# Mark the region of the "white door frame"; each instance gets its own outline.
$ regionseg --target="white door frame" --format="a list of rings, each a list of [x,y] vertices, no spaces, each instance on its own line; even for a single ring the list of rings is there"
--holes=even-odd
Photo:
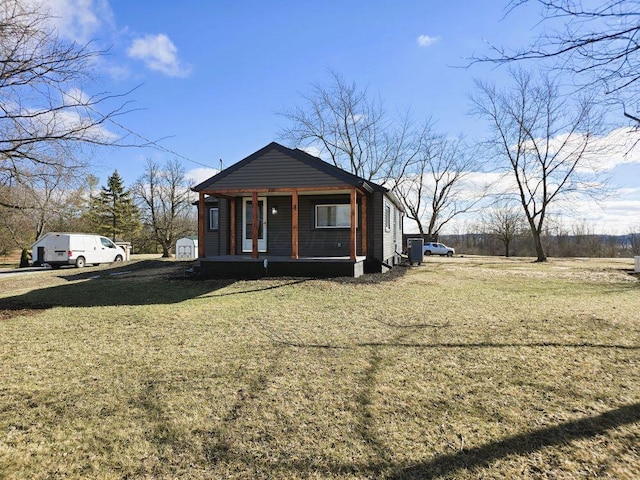
[[[251,197],[243,197],[242,210],[242,252],[252,252],[253,249],[251,237],[247,236],[251,234],[251,231],[247,231],[247,220],[252,220],[247,218],[247,204],[253,201]],[[261,232],[262,236],[259,235],[258,240],[258,252],[267,252],[267,197],[258,197],[258,206],[262,201],[262,225]],[[259,216],[259,222],[260,220],[260,214]]]

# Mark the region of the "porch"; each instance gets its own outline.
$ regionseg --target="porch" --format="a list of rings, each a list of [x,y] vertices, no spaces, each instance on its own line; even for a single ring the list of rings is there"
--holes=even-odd
[[[274,256],[289,255],[292,259],[325,257],[332,258],[340,255],[334,255],[318,244],[321,237],[325,243],[333,242],[340,248],[346,247],[350,260],[355,261],[358,255],[367,256],[367,246],[368,242],[367,193],[356,187],[348,188],[331,186],[327,187],[299,188],[293,189],[288,188],[216,189],[199,191],[198,214],[199,258],[209,257],[210,253],[205,250],[206,220],[206,206],[208,198],[225,199],[228,205],[228,212],[223,213],[229,218],[223,229],[219,227],[220,237],[219,242],[226,247],[217,252],[220,255],[249,255],[254,259],[267,255]],[[301,212],[302,206],[312,198],[329,199],[343,196],[346,214],[341,217],[342,223],[322,225],[305,209]],[[280,244],[287,244],[289,249],[285,252],[280,248],[273,249],[276,244],[267,239],[280,237]],[[309,231],[316,232],[316,238],[309,238]],[[321,204],[328,201],[316,201]],[[336,236],[336,232],[344,233]],[[275,224],[277,231],[272,229]],[[330,208],[334,205],[325,205]]]
[[[221,255],[200,258],[200,275],[205,278],[244,278],[279,277],[358,277],[365,273],[366,256],[357,256],[353,259],[349,256],[339,257],[303,257],[295,258],[284,256],[266,256],[255,258],[251,255]]]

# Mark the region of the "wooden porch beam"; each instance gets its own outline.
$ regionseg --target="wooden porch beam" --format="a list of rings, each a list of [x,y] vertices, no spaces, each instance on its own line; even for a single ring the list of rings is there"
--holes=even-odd
[[[357,223],[356,225],[357,217],[357,192],[356,188],[352,188],[350,195],[350,220],[351,224],[350,229],[350,239],[349,243],[350,247],[350,260],[356,260],[357,250],[357,240],[356,233]]]
[[[353,187],[347,185],[343,186],[308,187],[261,188],[255,189],[242,188],[213,190],[205,190],[203,193],[214,196],[225,197],[231,197],[240,194],[252,194],[256,191],[258,194],[269,193],[290,193],[294,190],[301,192],[307,192],[342,191],[346,193],[355,188],[359,193],[364,195],[367,192],[357,187]]]
[[[230,251],[230,255],[236,255],[236,198],[234,197],[230,199]]]
[[[258,258],[258,232],[259,228],[258,221],[258,192],[253,190],[252,195],[252,251],[251,258]]]
[[[298,213],[298,193],[296,189],[292,193],[292,238],[291,240],[292,244],[292,249],[291,256],[294,260],[299,258],[299,236]]]
[[[199,193],[198,212],[198,254],[199,258],[205,258],[205,214],[206,210],[205,201],[205,194],[202,192]]]

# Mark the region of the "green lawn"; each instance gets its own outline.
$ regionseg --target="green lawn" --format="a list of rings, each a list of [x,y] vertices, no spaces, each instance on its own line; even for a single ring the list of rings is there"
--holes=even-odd
[[[110,267],[65,270],[0,279],[0,478],[306,478],[408,478],[541,478],[640,478],[640,282],[632,273],[633,259],[555,260],[539,265],[529,259],[476,258],[429,258],[420,266],[354,279],[267,279],[256,281],[198,281],[183,278],[183,268],[176,263],[150,260]]]

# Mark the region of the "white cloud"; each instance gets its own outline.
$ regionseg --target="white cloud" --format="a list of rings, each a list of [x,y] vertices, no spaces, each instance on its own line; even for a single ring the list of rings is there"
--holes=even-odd
[[[219,170],[214,168],[200,167],[186,172],[185,177],[196,185],[206,180],[219,172]]]
[[[78,88],[73,88],[63,93],[63,104],[66,106],[72,106],[85,105],[91,103],[91,97],[87,93],[82,90]]]
[[[427,35],[421,35],[417,37],[417,45],[420,47],[428,47],[434,44],[440,40],[439,36],[434,37]]]
[[[49,21],[57,30],[62,37],[82,43],[92,40],[103,25],[113,23],[113,13],[109,5],[108,0],[48,0],[46,4],[49,10]]]
[[[190,73],[190,68],[183,66],[178,58],[177,52],[177,48],[168,36],[164,34],[157,34],[155,35],[146,35],[143,37],[134,39],[127,51],[127,53],[130,57],[142,60],[149,69],[157,71],[169,76],[176,77],[187,77]]]
[[[316,146],[310,145],[309,145],[302,147],[297,147],[301,150],[309,154],[310,155],[320,158],[322,158],[323,150],[320,148]]]
[[[640,211],[640,195],[636,192],[616,192],[620,195],[598,202],[582,199],[576,200],[573,204],[570,212],[559,212],[570,214],[562,220],[563,226],[570,228],[574,225],[579,225],[585,221],[593,229],[593,233],[619,235],[628,233],[632,231],[637,231],[640,226],[640,219],[633,213]]]
[[[610,171],[619,165],[635,163],[640,163],[640,131],[630,128],[622,128],[611,131],[606,135],[595,140],[594,146],[598,156],[597,161],[599,168],[604,171]]]

